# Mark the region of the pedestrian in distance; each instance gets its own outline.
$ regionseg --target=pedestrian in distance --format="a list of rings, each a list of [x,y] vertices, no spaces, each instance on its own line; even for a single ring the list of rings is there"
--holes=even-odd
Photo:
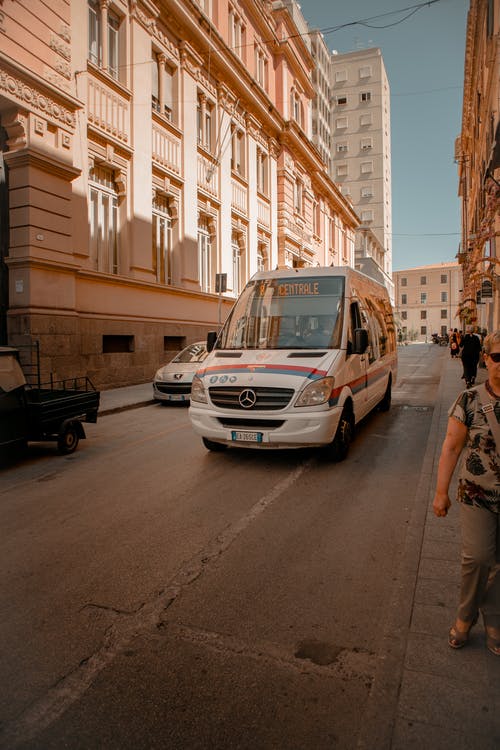
[[[461,342],[461,352],[460,354],[463,366],[463,372],[462,379],[465,379],[467,389],[474,385],[477,374],[477,370],[482,348],[480,337],[474,333],[472,326],[467,326],[465,334]]]
[[[449,412],[447,431],[440,456],[433,509],[436,516],[445,517],[450,507],[449,488],[459,457],[465,447],[459,473],[457,495],[459,506],[462,541],[460,599],[455,621],[449,632],[448,643],[453,649],[460,649],[468,643],[470,632],[481,611],[486,634],[486,646],[493,655],[500,656],[500,403],[500,329],[486,337],[484,344],[484,357],[489,377],[485,384],[466,390],[459,395]]]
[[[451,332],[450,339],[450,354],[452,358],[458,358],[460,351],[460,341],[459,334],[456,328]]]

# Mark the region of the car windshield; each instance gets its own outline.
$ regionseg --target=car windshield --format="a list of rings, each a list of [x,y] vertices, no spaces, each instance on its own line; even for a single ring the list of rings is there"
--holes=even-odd
[[[180,352],[172,361],[174,363],[194,363],[203,361],[207,355],[206,346],[204,342],[199,342],[190,345]]]
[[[344,277],[317,276],[298,279],[292,276],[257,280],[251,280],[240,295],[223,329],[216,346],[223,349],[300,349],[339,348],[342,326],[344,290]]]

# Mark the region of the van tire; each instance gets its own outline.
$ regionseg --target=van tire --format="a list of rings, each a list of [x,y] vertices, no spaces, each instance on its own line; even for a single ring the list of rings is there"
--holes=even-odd
[[[383,412],[388,412],[391,406],[392,394],[392,388],[391,377],[389,379],[385,393],[382,399],[379,404],[379,410]]]
[[[202,441],[206,449],[213,452],[222,452],[227,449],[227,445],[222,443],[215,442],[203,437]]]
[[[345,407],[342,412],[334,439],[330,447],[330,459],[335,462],[340,462],[346,459],[352,439],[354,426],[353,421],[353,415],[351,410]]]

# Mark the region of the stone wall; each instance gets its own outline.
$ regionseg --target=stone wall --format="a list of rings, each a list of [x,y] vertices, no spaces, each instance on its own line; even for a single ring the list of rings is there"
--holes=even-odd
[[[55,380],[83,376],[88,376],[95,387],[101,390],[152,381],[155,371],[162,365],[170,361],[176,352],[189,343],[205,339],[207,333],[213,326],[194,323],[109,320],[76,316],[75,317],[35,315],[19,315],[11,320],[9,342],[11,346],[29,345],[39,341],[42,380],[48,382],[51,376]],[[109,348],[113,349],[113,343],[130,343],[130,351],[103,351],[105,339]]]

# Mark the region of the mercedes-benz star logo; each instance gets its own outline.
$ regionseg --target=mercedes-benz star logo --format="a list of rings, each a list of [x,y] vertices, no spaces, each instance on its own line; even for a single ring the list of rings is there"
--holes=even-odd
[[[245,389],[240,393],[239,398],[239,402],[242,408],[249,409],[256,405],[257,397],[254,391],[250,389]]]

